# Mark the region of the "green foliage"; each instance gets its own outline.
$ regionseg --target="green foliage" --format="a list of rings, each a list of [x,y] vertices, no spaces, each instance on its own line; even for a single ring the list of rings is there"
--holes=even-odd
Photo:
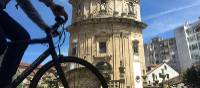
[[[17,88],[23,88],[23,87],[22,83],[18,85]]]
[[[186,73],[183,74],[183,80],[186,85],[191,87],[194,88],[200,88],[200,65],[196,66],[192,66],[191,68],[187,69]]]

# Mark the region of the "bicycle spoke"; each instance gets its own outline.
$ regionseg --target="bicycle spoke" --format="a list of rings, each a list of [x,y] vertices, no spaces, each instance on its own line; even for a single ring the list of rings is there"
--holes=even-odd
[[[64,88],[108,88],[107,84],[104,82],[106,82],[101,75],[99,76],[100,73],[97,74],[98,71],[96,70],[84,61],[80,59],[76,58],[65,57],[65,59],[60,59],[59,63],[56,64],[56,62],[50,62],[46,64],[39,70],[33,79],[30,85],[31,85],[30,88],[48,87],[55,88],[63,87]]]
[[[64,87],[65,88],[69,88],[68,82],[67,81],[65,77],[65,75],[60,64],[57,64],[55,67],[57,71],[59,77]]]

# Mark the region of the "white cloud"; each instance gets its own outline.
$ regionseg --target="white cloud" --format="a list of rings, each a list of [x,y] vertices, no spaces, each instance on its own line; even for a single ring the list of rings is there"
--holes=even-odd
[[[172,31],[179,26],[183,25],[186,21],[188,21],[190,22],[195,20],[200,16],[200,12],[197,10],[200,9],[200,0],[196,1],[191,3],[193,4],[189,4],[178,8],[179,7],[165,11],[159,12],[161,13],[156,13],[156,14],[144,17],[143,17],[146,24],[147,22],[148,26],[145,30],[143,30],[144,41],[147,42],[151,40],[151,38],[162,35],[167,36],[167,37],[170,36],[169,33],[173,33]],[[162,6],[161,8],[163,8]]]
[[[165,11],[152,15],[145,17],[144,20],[149,20],[160,17],[161,16],[165,15],[176,12],[184,10],[190,8],[197,6],[199,6],[200,4],[200,2],[196,2],[198,3],[195,3],[185,6],[173,9]]]
[[[181,23],[167,24],[169,25],[163,24],[165,23],[158,22],[158,24],[151,24],[151,26],[147,29],[143,31],[144,38],[146,39],[150,39],[157,36],[167,32],[170,31],[174,30],[175,28],[181,25]]]

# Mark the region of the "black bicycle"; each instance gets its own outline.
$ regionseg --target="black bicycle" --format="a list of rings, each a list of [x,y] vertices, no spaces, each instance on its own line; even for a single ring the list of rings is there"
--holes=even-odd
[[[13,43],[19,43],[24,44],[22,43],[31,44],[48,44],[48,49],[39,56],[33,63],[16,78],[9,86],[9,88],[15,88],[28,76],[50,55],[52,56],[52,60],[47,63],[40,68],[31,80],[29,88],[43,88],[40,84],[44,84],[49,88],[52,86],[55,88],[61,87],[66,88],[108,88],[106,81],[99,71],[91,64],[88,62],[78,57],[66,56],[61,55],[59,51],[58,55],[55,49],[58,48],[60,52],[60,46],[59,44],[58,47],[55,47],[55,45],[53,41],[53,37],[50,31],[51,30],[46,30],[47,37],[40,39],[35,39],[28,41],[24,41],[10,42]],[[60,17],[56,17],[56,22],[52,27],[52,29],[58,29],[64,24],[64,20]],[[63,33],[58,34],[62,36]],[[64,26],[62,30],[63,32],[64,30]],[[49,76],[50,80],[47,80]],[[44,83],[46,82],[47,84]]]

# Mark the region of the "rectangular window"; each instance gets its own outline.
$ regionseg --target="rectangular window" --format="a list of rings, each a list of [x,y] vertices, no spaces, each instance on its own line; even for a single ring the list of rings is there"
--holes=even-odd
[[[136,40],[132,42],[133,55],[134,54],[139,54],[139,49],[138,51],[139,45],[138,47],[139,41]]]
[[[72,56],[76,56],[77,52],[77,43],[74,43],[72,49]]]
[[[197,40],[199,40],[200,42],[200,32],[196,34],[197,38]]]
[[[107,45],[106,42],[99,42],[99,52],[102,53],[106,53],[107,49]]]
[[[196,29],[197,34],[199,32],[200,32],[200,27]]]
[[[175,55],[172,55],[172,58],[175,59]]]
[[[199,48],[200,51],[200,41],[198,44]]]

